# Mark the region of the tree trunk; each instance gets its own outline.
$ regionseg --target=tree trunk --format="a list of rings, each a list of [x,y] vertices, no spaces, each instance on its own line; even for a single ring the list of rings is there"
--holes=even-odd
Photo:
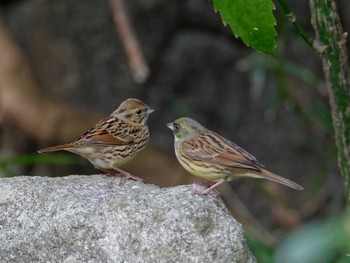
[[[320,54],[324,68],[329,95],[331,109],[336,142],[338,150],[338,159],[340,170],[344,178],[347,207],[350,208],[350,93],[349,70],[347,53],[346,48],[346,41],[347,33],[343,32],[334,0],[310,0],[311,18],[318,42],[319,42],[315,48]]]

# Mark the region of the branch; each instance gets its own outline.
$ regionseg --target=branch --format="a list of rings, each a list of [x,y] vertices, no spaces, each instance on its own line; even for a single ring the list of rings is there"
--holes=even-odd
[[[350,208],[350,80],[349,68],[347,61],[346,38],[347,34],[343,32],[334,0],[310,0],[311,16],[313,26],[318,40],[323,48],[323,52],[320,52],[324,69],[329,96],[336,142],[338,150],[338,159],[340,170],[344,178],[345,184],[345,190],[348,208]]]
[[[129,63],[130,68],[132,72],[134,80],[138,83],[142,83],[146,80],[150,73],[150,71],[137,39],[130,22],[123,0],[109,0],[117,32],[121,40],[125,50]]]

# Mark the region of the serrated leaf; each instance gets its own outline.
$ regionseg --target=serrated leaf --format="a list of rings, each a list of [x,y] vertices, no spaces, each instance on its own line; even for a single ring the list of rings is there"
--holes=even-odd
[[[229,24],[235,36],[240,37],[245,44],[252,47],[257,50],[269,55],[274,55],[276,46],[276,42],[275,38],[277,34],[275,28],[276,22],[273,14],[274,6],[272,0],[213,0],[215,11],[219,11],[221,13],[221,17],[224,24]]]

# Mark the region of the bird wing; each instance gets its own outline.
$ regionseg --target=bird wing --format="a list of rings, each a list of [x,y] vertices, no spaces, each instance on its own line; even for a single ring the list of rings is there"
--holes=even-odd
[[[263,165],[258,162],[255,157],[237,145],[229,141],[217,134],[212,132],[206,132],[200,136],[185,142],[183,149],[189,157],[198,160],[204,161],[208,163],[217,164],[233,168],[247,169],[252,170],[260,171]]]
[[[76,144],[81,145],[96,145],[100,144],[107,145],[128,145],[133,143],[135,139],[131,136],[126,134],[120,134],[116,133],[112,134],[108,129],[103,129],[99,128],[98,130],[96,129],[92,129],[83,135],[76,143]]]
[[[130,136],[126,131],[122,131],[116,127],[117,123],[117,120],[112,118],[111,116],[107,116],[98,123],[95,127],[89,130],[80,137],[78,141],[75,142],[76,145],[100,145],[98,144],[105,145],[128,145],[134,143],[134,137]]]

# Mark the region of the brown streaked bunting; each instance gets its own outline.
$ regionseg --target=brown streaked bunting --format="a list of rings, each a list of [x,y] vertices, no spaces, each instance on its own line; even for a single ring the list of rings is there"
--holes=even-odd
[[[46,148],[39,151],[39,153],[43,153],[63,150],[75,153],[89,160],[96,168],[109,174],[113,174],[117,171],[125,175],[126,178],[131,178],[137,180],[141,179],[119,168],[121,166],[134,158],[137,153],[144,149],[149,139],[150,135],[148,127],[146,123],[149,116],[155,110],[138,99],[130,98],[122,102],[118,108],[109,116],[103,119],[93,128],[84,133],[77,141],[70,143]]]
[[[296,190],[303,190],[302,186],[290,180],[277,175],[269,171],[252,155],[234,143],[209,130],[194,120],[190,118],[182,117],[166,125],[174,132],[174,145],[176,157],[182,166],[190,173],[196,176],[216,183],[207,189],[195,192],[199,194],[208,194],[219,185],[226,181],[230,181],[235,178],[246,177],[251,177],[270,180],[287,186]]]

